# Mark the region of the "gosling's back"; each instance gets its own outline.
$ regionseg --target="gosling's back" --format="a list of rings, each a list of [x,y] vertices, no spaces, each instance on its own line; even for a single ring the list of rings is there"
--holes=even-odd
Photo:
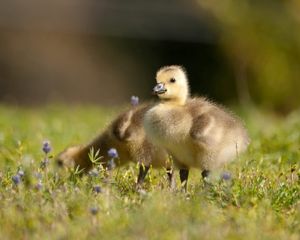
[[[97,136],[87,144],[69,147],[58,155],[56,158],[61,165],[70,166],[79,166],[87,171],[93,166],[89,158],[89,153],[92,147],[96,152],[99,148],[102,157],[100,162],[107,163],[110,159],[107,153],[110,148],[114,148],[118,151],[119,158],[116,164],[122,165],[128,162],[138,162],[147,166],[151,165],[154,167],[169,167],[170,165],[167,153],[164,149],[154,145],[150,142],[146,135],[142,124],[144,115],[147,110],[153,106],[152,104],[141,104],[141,105],[131,108],[118,115],[106,128],[102,133]]]
[[[144,122],[146,131],[150,139],[157,144],[164,146],[173,156],[177,164],[182,167],[194,167],[209,170],[216,168],[225,163],[233,159],[239,153],[243,152],[247,147],[249,140],[247,133],[240,120],[225,109],[203,98],[193,98],[186,101],[185,105],[176,105],[163,102],[149,110],[145,116]]]

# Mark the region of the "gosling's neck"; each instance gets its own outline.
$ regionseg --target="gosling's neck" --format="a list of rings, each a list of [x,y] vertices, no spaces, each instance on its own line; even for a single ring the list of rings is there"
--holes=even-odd
[[[100,154],[101,156],[105,156],[107,151],[109,147],[109,143],[107,141],[109,138],[107,131],[106,131],[102,133],[94,139],[88,144],[86,145],[84,150],[85,150],[86,153],[89,153],[91,150],[93,148],[95,152],[99,150],[100,150]]]
[[[188,92],[187,94],[184,94],[180,96],[171,98],[162,98],[161,100],[162,104],[165,104],[179,106],[184,106],[186,103],[189,97],[189,96]]]

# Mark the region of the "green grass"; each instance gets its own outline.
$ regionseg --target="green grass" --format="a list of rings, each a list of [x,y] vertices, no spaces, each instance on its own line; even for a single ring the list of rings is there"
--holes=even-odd
[[[56,168],[52,160],[46,170],[39,169],[40,163],[44,157],[41,146],[44,139],[49,139],[52,143],[54,155],[69,145],[87,141],[101,131],[117,111],[109,110],[94,106],[69,107],[63,106],[50,106],[40,109],[28,109],[4,106],[0,107],[0,239],[173,239],[300,239],[300,171],[299,167],[300,153],[300,112],[295,112],[282,119],[266,113],[253,110],[239,111],[248,126],[252,140],[248,152],[237,160],[224,168],[233,175],[230,181],[220,180],[217,172],[211,179],[210,183],[205,183],[201,180],[199,170],[193,169],[190,174],[188,194],[177,191],[173,192],[169,190],[164,170],[151,170],[144,187],[145,191],[135,192],[134,184],[137,173],[137,166],[133,164],[114,170],[108,182],[104,172],[98,177],[85,176],[81,177],[74,171]],[[20,167],[24,170],[25,174],[21,183],[17,187],[12,181],[12,176],[16,174]],[[35,187],[38,182],[37,173],[42,174],[42,190]],[[102,192],[97,194],[92,191],[94,185],[101,185]],[[91,208],[97,208],[97,213],[92,215]]]

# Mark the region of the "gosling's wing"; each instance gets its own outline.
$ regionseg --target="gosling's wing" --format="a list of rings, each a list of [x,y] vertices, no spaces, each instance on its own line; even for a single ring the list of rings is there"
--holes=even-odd
[[[133,112],[134,111],[130,110],[120,115],[112,122],[111,127],[112,133],[114,136],[114,137],[120,141],[125,141],[128,136],[127,136],[126,132],[131,123]]]
[[[194,98],[189,101],[189,111],[192,117],[192,125],[190,131],[190,135],[192,139],[197,140],[203,143],[207,143],[212,144],[217,143],[223,136],[225,131],[229,130],[230,128],[234,127],[235,123],[235,119],[221,107],[208,100],[204,98]]]
[[[140,107],[134,108],[120,115],[112,124],[112,131],[114,136],[120,141],[129,141],[138,137],[142,137],[144,132],[142,124],[143,118],[146,112],[151,106],[149,104],[147,105],[141,105]]]
[[[206,142],[207,135],[210,130],[213,126],[214,122],[214,119],[208,114],[204,113],[193,117],[192,125],[189,134],[190,132],[190,137],[195,140],[202,141]]]
[[[192,122],[191,127],[189,133],[191,138],[195,140],[203,141],[205,136],[207,135],[207,133],[212,126],[214,120],[210,113],[210,109],[211,107],[209,103],[203,98],[192,98],[194,99],[189,99],[186,105],[187,107],[188,112],[192,118]]]
[[[241,120],[231,112],[224,107],[216,104],[212,102],[205,100],[204,103],[202,99],[198,100],[197,99],[193,101],[193,110],[192,114],[193,118],[193,123],[190,131],[190,135],[192,139],[205,143],[212,146],[221,142],[224,144],[227,143],[233,142],[237,143],[242,146],[247,146],[249,142],[249,138],[246,130]]]
[[[149,110],[151,106],[149,105],[143,105],[138,108],[135,109],[131,117],[130,123],[126,129],[126,130],[124,134],[124,138],[128,141],[129,141],[133,140],[138,142],[142,141],[145,137],[145,133],[143,125],[143,121],[145,113]]]

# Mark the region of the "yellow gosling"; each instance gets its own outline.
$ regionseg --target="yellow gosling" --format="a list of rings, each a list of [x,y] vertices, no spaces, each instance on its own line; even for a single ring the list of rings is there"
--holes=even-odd
[[[237,155],[245,151],[249,143],[248,134],[240,120],[222,107],[203,98],[191,98],[189,92],[189,86],[187,76],[184,69],[180,66],[167,66],[162,68],[157,72],[156,77],[157,84],[152,91],[162,100],[158,104],[150,108],[145,115],[144,122],[145,131],[150,140],[156,145],[164,148],[172,155],[174,162],[180,169],[180,178],[185,189],[186,189],[189,171],[190,168],[197,168],[202,170],[202,176],[206,177],[210,171],[220,167],[237,157]]]

